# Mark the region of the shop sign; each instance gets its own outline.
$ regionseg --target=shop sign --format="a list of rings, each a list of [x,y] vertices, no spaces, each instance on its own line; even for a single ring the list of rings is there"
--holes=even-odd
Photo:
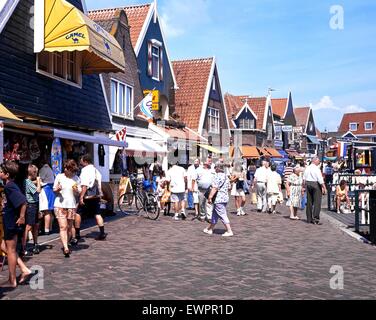
[[[290,125],[288,126],[282,126],[282,131],[285,132],[292,132],[293,131],[293,127]]]
[[[126,140],[126,136],[127,130],[125,126],[124,128],[118,131],[115,136],[116,136],[117,141],[124,141]]]
[[[274,127],[275,129],[276,134],[277,133],[282,132],[282,127],[280,126],[276,126]]]
[[[293,130],[294,133],[303,133],[303,131],[302,127],[298,126],[300,127],[294,127]]]
[[[274,146],[277,147],[283,147],[283,141],[275,140],[274,142]]]
[[[145,96],[151,92],[152,94],[152,110],[155,111],[159,111],[159,90],[144,90],[143,92]]]

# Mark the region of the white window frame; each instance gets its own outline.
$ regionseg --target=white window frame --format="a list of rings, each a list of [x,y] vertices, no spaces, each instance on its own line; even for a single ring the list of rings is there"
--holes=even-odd
[[[216,91],[216,83],[215,79],[216,81],[215,77],[213,77],[212,86],[212,90],[215,91]]]
[[[349,123],[349,130],[352,131],[357,131],[358,129],[358,123],[354,123],[353,122]],[[357,127],[354,129],[352,129],[352,125],[353,126]]]
[[[248,130],[256,129],[255,128],[255,123],[254,119],[240,119],[239,124],[239,129]]]
[[[372,131],[373,129],[373,124],[375,123],[371,122],[365,122],[364,125],[365,131]],[[367,125],[370,125],[370,128],[367,128]]]
[[[218,109],[213,108],[209,107],[208,110],[208,116],[209,128],[208,132],[210,133],[219,134],[220,132],[220,113]],[[211,121],[215,121],[214,126],[212,126],[213,122]],[[214,130],[212,130],[212,127],[214,127]]]
[[[39,52],[36,56],[36,72],[43,75],[68,85],[76,87],[82,89],[82,70],[81,65],[82,61],[82,57],[80,52],[76,51],[76,66],[75,70],[77,82],[74,82],[67,79],[68,74],[67,71],[67,62],[68,52],[63,52],[63,72],[64,78],[55,75],[54,72],[54,58],[53,60],[54,53],[48,51],[48,62],[49,66],[48,67],[49,71],[39,69]]]
[[[158,81],[160,81],[160,50],[161,46],[157,44],[152,44],[152,60],[151,62],[152,66],[152,79]],[[157,71],[158,77],[154,77],[154,62],[153,64],[154,59],[153,58],[156,57],[157,57],[158,61],[157,66]],[[153,53],[153,48],[156,48],[158,50],[158,54]]]
[[[111,114],[115,116],[122,117],[126,119],[134,120],[134,87],[129,85],[114,78],[110,78],[110,106]],[[119,102],[120,98],[119,91],[120,85],[122,85],[125,87],[123,101],[124,105],[123,106],[124,113],[120,113],[119,110]],[[116,100],[116,111],[115,113],[112,109],[112,103],[113,99],[112,94],[112,82],[115,82],[117,86],[117,90],[116,91],[117,95]],[[126,114],[126,104],[125,106],[127,92],[127,88],[131,88],[130,109],[131,113],[130,114]]]

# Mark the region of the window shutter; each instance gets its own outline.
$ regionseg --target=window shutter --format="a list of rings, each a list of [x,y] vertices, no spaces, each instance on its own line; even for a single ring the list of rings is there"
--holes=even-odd
[[[160,53],[159,60],[160,60],[159,67],[160,68],[159,73],[159,80],[162,81],[163,81],[164,76],[163,71],[163,49],[161,46],[159,49],[159,55]]]
[[[153,72],[152,67],[152,44],[149,40],[148,45],[148,53],[147,68],[147,72],[148,76],[152,77],[152,70]]]

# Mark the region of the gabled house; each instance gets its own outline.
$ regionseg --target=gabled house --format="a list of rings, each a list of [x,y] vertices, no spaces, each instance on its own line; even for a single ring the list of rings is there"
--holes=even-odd
[[[296,121],[294,112],[292,96],[290,91],[287,98],[277,99],[275,98],[271,99],[274,119],[275,129],[275,147],[279,149],[289,149],[290,147],[294,147],[293,134],[293,130],[296,125]]]
[[[358,138],[362,141],[376,142],[376,111],[372,111],[374,112],[370,112],[348,113],[343,115],[338,131],[344,133],[349,131]]]
[[[209,58],[193,59],[177,61],[173,61],[173,68],[175,73],[175,77],[179,88],[175,92],[175,112],[186,126],[198,133],[198,134],[209,140],[209,148],[203,144],[200,148],[206,148],[214,150],[210,146],[217,146],[221,152],[223,146],[228,146],[229,140],[229,124],[223,98],[216,60],[215,56]]]
[[[296,146],[301,153],[305,153],[309,156],[318,155],[320,144],[319,138],[317,135],[317,130],[315,124],[312,108],[308,107],[294,107],[294,112],[296,120],[296,129],[294,132],[294,139],[297,143]]]
[[[270,96],[264,97],[236,96],[226,93],[225,96],[225,102],[227,114],[229,121],[232,136],[236,135],[236,133],[240,133],[242,138],[242,144],[260,147],[274,147],[274,119],[272,111],[272,105]]]
[[[45,157],[56,159],[51,163],[58,173],[63,160],[69,157],[78,160],[79,155],[87,152],[93,155],[95,163],[103,175],[103,181],[108,181],[108,163],[102,157],[102,147],[108,145],[124,146],[124,143],[109,140],[108,135],[112,128],[99,75],[101,73],[122,71],[125,67],[124,55],[118,42],[106,31],[87,17],[81,0],[52,0],[36,1],[30,0],[16,1],[8,0],[0,13],[7,18],[1,21],[0,48],[0,67],[2,71],[0,75],[0,103],[23,121],[16,122],[5,119],[2,124],[1,157],[7,158],[14,151],[12,156],[19,159],[21,164],[36,163]],[[35,19],[31,19],[31,11]]]
[[[114,36],[122,47],[125,58],[125,72],[101,74],[101,78],[112,124],[113,130],[117,132],[126,131],[126,137],[124,138],[127,144],[125,150],[127,167],[130,171],[134,171],[137,166],[143,165],[145,161],[153,162],[158,153],[166,152],[153,139],[154,133],[148,129],[149,123],[144,119],[138,116],[139,110],[137,106],[144,97],[140,82],[139,72],[137,59],[133,48],[128,17],[124,9],[105,9],[89,11],[88,16]],[[119,148],[111,147],[109,151],[109,160],[112,179],[119,179],[121,172],[120,162],[122,161],[123,152]]]

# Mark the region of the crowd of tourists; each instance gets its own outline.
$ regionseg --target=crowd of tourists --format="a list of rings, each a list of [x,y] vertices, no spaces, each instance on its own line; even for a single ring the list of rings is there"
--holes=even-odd
[[[43,234],[50,234],[54,217],[57,218],[62,246],[62,254],[68,258],[72,252],[71,248],[76,245],[80,239],[81,215],[94,215],[99,229],[99,234],[95,240],[105,240],[107,235],[104,230],[104,222],[100,212],[100,202],[103,195],[101,188],[101,174],[94,166],[90,155],[85,155],[80,158],[80,162],[78,165],[75,160],[69,159],[64,162],[62,167],[63,171],[55,177],[51,168],[46,161],[39,168],[32,164],[28,165],[26,178],[21,183],[16,179],[20,176],[19,165],[14,161],[7,161],[0,165],[0,178],[3,184],[1,207],[3,212],[3,239],[1,243],[1,250],[6,254],[9,272],[9,278],[7,285],[13,287],[17,287],[16,272],[17,264],[22,272],[18,284],[24,284],[32,273],[21,258],[30,256],[34,254],[39,254],[38,235]],[[28,249],[28,242],[31,238],[33,243],[32,248]],[[44,230],[39,230],[40,222],[44,223]],[[21,250],[16,250],[19,245]]]
[[[230,163],[221,158],[214,164],[212,158],[208,157],[202,164],[198,158],[186,169],[177,162],[172,164],[165,173],[158,162],[140,167],[134,173],[144,186],[152,189],[158,196],[159,207],[166,217],[170,215],[174,220],[187,220],[189,208],[194,212],[192,220],[206,221],[208,225],[202,231],[210,236],[219,221],[224,225],[226,230],[221,236],[226,237],[234,236],[227,209],[230,197],[234,197],[234,202],[237,216],[245,216],[250,213],[244,208],[247,202],[255,204],[258,213],[279,214],[282,203],[290,208],[290,220],[300,220],[299,210],[306,209],[306,222],[317,225],[321,224],[320,219],[322,196],[327,193],[327,186],[333,183],[334,176],[341,168],[329,162],[322,166],[319,158],[315,157],[308,163],[304,161],[289,161],[284,168],[282,176],[275,163],[270,163],[268,159],[261,159],[246,166],[243,160]],[[99,229],[99,234],[96,240],[105,240],[104,222],[100,210],[100,201],[103,196],[100,172],[95,168],[89,155],[83,155],[78,163],[70,158],[63,163],[63,172],[55,176],[46,160],[38,167],[30,164],[27,169],[27,177],[20,183],[14,182],[19,173],[18,163],[6,160],[0,167],[0,178],[3,183],[2,201],[4,236],[0,249],[7,254],[9,269],[9,285],[13,287],[17,286],[16,275],[16,265],[21,269],[21,276],[17,284],[23,284],[32,273],[21,258],[39,253],[38,235],[51,233],[54,217],[58,222],[63,255],[68,258],[72,252],[71,248],[77,244],[80,239],[81,218],[84,213],[94,215]],[[336,189],[336,199],[338,209],[343,202],[349,205],[348,187],[346,181],[340,181]],[[34,244],[31,249],[27,246],[31,239]],[[18,242],[22,250],[17,251]],[[45,228],[39,228],[42,221]],[[285,193],[281,192],[284,186]]]

